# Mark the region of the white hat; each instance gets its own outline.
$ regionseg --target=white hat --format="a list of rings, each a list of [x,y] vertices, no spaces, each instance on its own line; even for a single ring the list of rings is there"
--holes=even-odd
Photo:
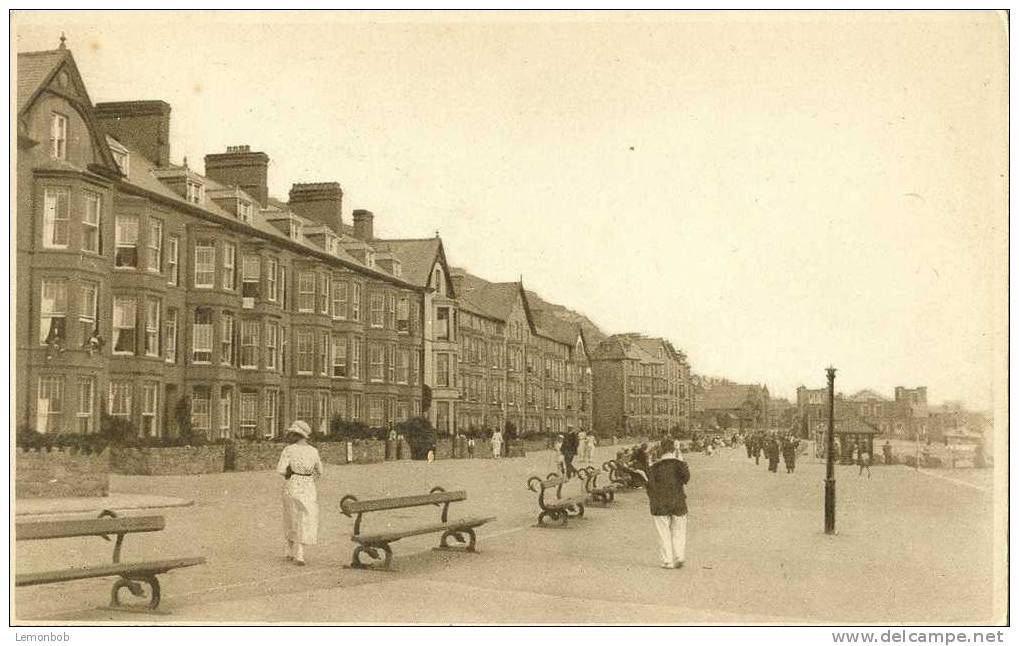
[[[302,420],[297,420],[290,425],[287,432],[295,433],[302,436],[306,439],[310,437],[311,429],[309,425]]]

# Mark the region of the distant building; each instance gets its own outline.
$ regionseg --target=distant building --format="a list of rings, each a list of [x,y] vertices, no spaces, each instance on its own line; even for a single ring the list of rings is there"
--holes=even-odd
[[[766,385],[752,384],[740,384],[722,380],[701,380],[697,395],[697,425],[704,430],[741,431],[764,428],[770,426],[770,396]]]

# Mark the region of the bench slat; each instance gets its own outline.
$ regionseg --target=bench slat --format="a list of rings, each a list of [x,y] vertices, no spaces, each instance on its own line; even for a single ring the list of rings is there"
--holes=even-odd
[[[401,538],[438,532],[450,529],[462,529],[476,527],[495,520],[495,517],[468,517],[449,521],[445,523],[441,523],[402,530],[397,530],[372,534],[364,534],[352,536],[351,541],[359,543],[376,543],[391,542]]]
[[[124,533],[151,532],[164,530],[166,520],[161,516],[142,516],[136,517],[43,521],[25,521],[16,523],[16,540],[37,540],[85,536],[97,536]]]
[[[342,503],[342,509],[349,513],[360,513],[421,506],[439,503],[454,502],[466,500],[466,491],[452,491],[450,492],[439,492],[432,494],[428,494],[357,501],[347,500]]]
[[[126,575],[160,574],[174,569],[193,566],[205,563],[205,557],[191,557],[185,558],[152,561],[112,564],[100,566],[77,568],[21,574],[16,574],[16,586],[20,587],[102,577]]]

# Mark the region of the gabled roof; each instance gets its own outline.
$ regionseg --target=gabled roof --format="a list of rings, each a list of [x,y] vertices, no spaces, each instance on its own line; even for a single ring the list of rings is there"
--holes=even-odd
[[[62,63],[70,58],[68,50],[59,50],[54,50],[19,53],[17,59],[17,107],[19,116],[30,105],[55,74]]]
[[[752,401],[758,399],[762,393],[762,388],[757,385],[727,383],[714,385],[703,390],[703,405],[705,410],[718,409],[732,409],[741,408],[746,401]]]
[[[441,239],[437,238],[426,239],[380,239],[372,240],[371,245],[378,251],[395,253],[401,264],[402,275],[407,280],[421,286],[429,286],[432,268],[437,260],[444,262]]]
[[[545,310],[532,310],[532,313],[537,333],[542,336],[558,342],[572,346],[576,343],[581,329],[576,325],[564,320]]]

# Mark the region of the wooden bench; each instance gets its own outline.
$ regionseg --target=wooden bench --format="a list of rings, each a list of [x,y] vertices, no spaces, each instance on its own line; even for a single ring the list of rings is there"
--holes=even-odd
[[[15,574],[15,585],[21,587],[112,576],[119,577],[112,587],[110,607],[115,609],[130,610],[146,609],[153,612],[158,608],[161,598],[160,585],[157,576],[175,569],[197,565],[205,562],[204,557],[197,557],[131,562],[120,562],[124,539],[127,534],[155,532],[164,530],[165,522],[163,516],[147,516],[118,518],[113,512],[105,511],[98,518],[92,519],[16,522],[15,529],[17,541],[29,541],[92,536],[98,536],[109,541],[111,536],[116,536],[113,551],[113,563],[104,565]],[[120,597],[120,591],[126,588],[135,597],[142,598],[149,597],[145,606],[124,604]],[[147,595],[142,584],[148,585],[149,591]]]
[[[528,489],[538,493],[538,503],[540,510],[537,521],[538,527],[545,526],[545,519],[558,520],[562,526],[566,525],[569,516],[582,517],[584,514],[584,508],[585,496],[574,496],[563,498],[562,493],[562,488],[566,481],[559,473],[550,473],[545,479],[535,476],[530,478],[527,483]],[[546,492],[550,489],[555,489],[555,498],[551,500],[546,500]]]
[[[590,501],[606,505],[614,501],[615,492],[619,489],[619,485],[615,483],[611,483],[601,486],[598,485],[598,478],[606,472],[596,469],[593,465],[580,470],[579,475],[585,482],[585,490],[589,497]]]
[[[390,544],[402,538],[441,532],[440,544],[436,549],[451,550],[457,549],[470,552],[476,552],[476,537],[475,528],[495,520],[495,517],[468,517],[452,520],[448,518],[449,505],[467,499],[466,491],[446,491],[440,487],[434,487],[429,494],[375,499],[360,501],[353,495],[345,495],[340,502],[342,513],[349,517],[356,515],[351,541],[358,544],[354,550],[350,567],[362,569],[373,568],[389,569],[392,558],[392,551]],[[367,534],[361,534],[361,521],[365,513],[425,506],[429,505],[442,506],[440,522],[410,528]],[[375,561],[384,560],[381,565],[361,562],[361,556],[366,555]],[[455,540],[460,546],[449,545],[449,539]]]
[[[632,469],[619,460],[609,460],[603,464],[603,469],[609,472],[609,478],[611,482],[619,485],[619,491],[633,490],[641,488],[644,484],[644,478],[636,470]]]

